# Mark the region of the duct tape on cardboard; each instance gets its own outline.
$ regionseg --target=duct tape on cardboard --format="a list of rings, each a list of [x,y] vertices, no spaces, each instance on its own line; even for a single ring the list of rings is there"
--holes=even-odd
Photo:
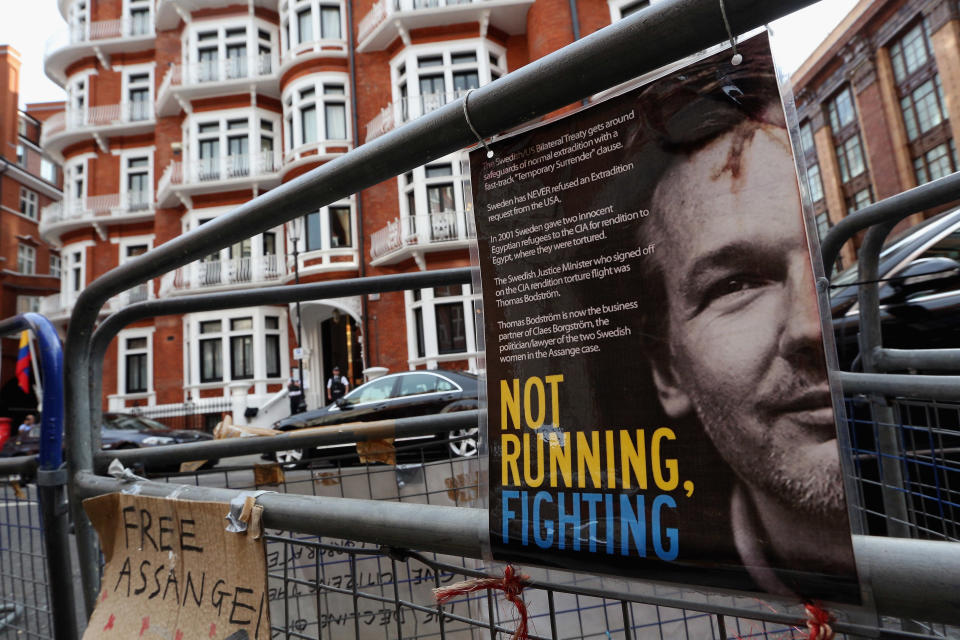
[[[244,533],[229,533],[224,528],[224,517],[230,505],[211,502],[195,502],[119,494],[110,494],[86,500],[84,506],[99,535],[105,560],[100,595],[83,638],[132,638],[175,640],[194,637],[236,640],[268,639],[270,635],[269,608],[266,590],[266,571],[263,539]]]

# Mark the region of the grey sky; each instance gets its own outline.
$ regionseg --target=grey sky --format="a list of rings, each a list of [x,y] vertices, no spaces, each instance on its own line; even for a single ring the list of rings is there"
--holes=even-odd
[[[63,99],[63,91],[44,75],[42,64],[46,43],[56,32],[65,32],[65,23],[59,13],[56,0],[0,0],[0,44],[9,44],[19,51],[23,59],[20,104]],[[784,70],[795,70],[829,32],[855,4],[857,0],[823,0],[815,5],[774,23],[773,47],[777,62]]]

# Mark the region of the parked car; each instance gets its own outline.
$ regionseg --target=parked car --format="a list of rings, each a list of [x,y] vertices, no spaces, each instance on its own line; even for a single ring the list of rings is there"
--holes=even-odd
[[[879,295],[883,342],[884,347],[910,349],[960,347],[960,208],[936,216],[898,234],[888,241],[880,256],[878,276],[880,280]],[[831,311],[841,369],[855,368],[858,354],[859,308],[857,299],[859,275],[855,264],[831,279]]]
[[[476,375],[464,372],[437,369],[426,371],[410,371],[382,376],[360,386],[330,405],[291,416],[274,424],[274,430],[284,431],[352,422],[402,418],[477,409],[478,405],[478,383]],[[454,432],[444,432],[433,435],[396,439],[395,444],[398,448],[420,441],[442,455],[471,456],[477,454],[477,427]],[[350,456],[356,452],[353,444],[320,447],[311,449],[277,452],[277,461],[285,463],[297,462],[304,458],[332,457],[342,455]],[[419,449],[409,456],[420,459]]]
[[[127,449],[190,442],[213,440],[213,435],[204,432],[192,430],[176,430],[151,419],[131,414],[119,413],[106,413],[101,428],[102,449],[107,450]],[[39,427],[31,437],[21,438],[11,437],[0,452],[0,457],[35,455],[39,453]],[[217,461],[208,461],[209,466],[215,465]],[[151,471],[160,470],[149,467]]]

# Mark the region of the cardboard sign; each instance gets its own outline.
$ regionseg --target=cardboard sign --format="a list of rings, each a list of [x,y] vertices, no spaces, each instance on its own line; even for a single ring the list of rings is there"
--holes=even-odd
[[[270,619],[266,588],[266,569],[263,541],[244,533],[229,533],[225,529],[229,504],[181,501],[122,494],[109,494],[84,501],[84,507],[99,535],[105,560],[100,596],[83,638],[116,639],[138,638],[164,640],[199,638],[219,640],[267,640],[270,636]]]
[[[743,65],[731,66],[729,52],[717,54],[624,94],[494,144],[492,159],[481,148],[470,155],[483,293],[487,363],[491,546],[498,559],[796,597],[858,602],[859,597],[813,271],[793,156],[766,35],[742,44]]]

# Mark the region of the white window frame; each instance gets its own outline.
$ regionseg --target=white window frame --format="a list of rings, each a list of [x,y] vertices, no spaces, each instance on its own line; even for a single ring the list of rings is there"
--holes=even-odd
[[[61,274],[61,296],[64,307],[71,306],[86,286],[87,272],[87,248],[94,245],[90,240],[84,242],[66,245],[61,250],[61,259],[66,262]],[[78,289],[73,286],[73,274],[79,269],[80,280]]]
[[[185,78],[190,82],[219,82],[241,80],[275,73],[279,65],[280,34],[277,25],[255,16],[232,16],[208,20],[193,21],[189,24],[182,41],[182,59],[189,62],[190,70]],[[243,43],[246,48],[246,73],[242,75],[228,68],[226,47]],[[209,49],[215,45],[217,50],[216,61],[216,75],[208,77],[201,71],[199,55],[200,48]],[[269,34],[269,53],[263,55],[259,49],[264,43],[259,34],[261,30]],[[245,37],[227,36],[228,32],[245,27]],[[199,34],[216,32],[216,38],[199,41]]]
[[[156,327],[146,327],[121,331],[118,335],[117,380],[117,394],[122,397],[133,398],[152,397],[154,393],[153,360],[153,337]],[[146,387],[145,391],[126,392],[127,355],[136,355],[146,353]],[[147,344],[145,348],[128,349],[126,340],[146,338]]]
[[[421,216],[420,220],[430,214],[428,200],[428,187],[432,185],[447,184],[452,183],[455,203],[455,211],[458,225],[466,221],[462,214],[465,210],[465,200],[464,191],[466,176],[462,174],[463,162],[463,157],[457,152],[426,165],[422,165],[398,177],[398,182],[401,217]],[[451,165],[452,171],[451,176],[427,177],[427,168],[440,165]],[[411,191],[414,195],[415,211],[410,211],[408,196]],[[457,237],[465,237],[465,229]]]
[[[89,40],[90,8],[92,0],[75,0],[69,4],[68,15],[68,22],[70,30],[70,37],[72,43]]]
[[[485,38],[475,38],[410,46],[406,47],[390,61],[393,100],[395,105],[401,105],[398,115],[402,114],[413,120],[429,110],[422,108],[420,90],[420,77],[442,74],[444,78],[444,91],[447,103],[456,98],[453,79],[454,73],[476,68],[479,87],[483,86],[508,72],[505,48]],[[427,67],[421,72],[418,62],[418,58],[441,56],[444,62],[441,66]],[[453,64],[452,55],[472,52],[476,54],[476,61],[471,63]],[[400,84],[406,83],[408,105],[403,112]],[[497,59],[495,65],[490,57]]]
[[[356,251],[357,241],[356,205],[351,197],[321,208],[315,215],[319,215],[321,242],[321,248],[308,249],[307,238],[308,215],[303,217],[301,223],[301,236],[299,240],[300,254],[301,258],[309,259],[325,252],[334,251],[340,252],[345,251]],[[349,208],[350,215],[351,246],[332,246],[329,221],[331,208]],[[288,235],[288,253],[292,255],[293,249],[292,243]]]
[[[306,149],[321,148],[327,145],[342,146],[351,146],[353,137],[350,113],[352,103],[349,91],[349,78],[347,74],[331,72],[311,75],[297,80],[285,88],[282,95],[283,113],[283,135],[287,154],[295,155]],[[343,104],[345,138],[326,138],[326,105],[328,104]],[[316,109],[316,140],[312,142],[304,142],[304,133],[302,123],[302,108],[313,105]],[[338,94],[324,92],[333,87],[341,88],[344,93]],[[311,88],[315,92],[311,98],[303,98],[302,94]]]
[[[435,369],[441,362],[467,360],[471,369],[476,369],[477,350],[474,305],[474,301],[479,301],[479,294],[471,293],[471,285],[466,284],[461,287],[461,295],[436,297],[432,288],[419,290],[420,300],[414,300],[414,292],[409,290],[405,292],[405,299],[409,365],[412,370],[424,364],[429,369]],[[436,316],[436,305],[462,303],[464,316],[465,351],[440,355],[438,348]],[[424,356],[418,354],[418,341],[415,314],[419,308],[421,314],[423,333]]]
[[[266,393],[266,385],[284,382],[284,372],[290,370],[286,308],[265,306],[235,310],[189,314],[185,316],[187,377],[190,388],[222,388],[236,382],[248,383],[257,387],[256,393]],[[230,337],[252,335],[254,369],[252,378],[233,379],[230,346]],[[222,376],[220,381],[201,382],[200,341],[202,339],[220,339]],[[267,378],[266,373],[266,343],[265,336],[269,334],[280,335],[280,375]],[[215,320],[221,321],[220,332],[200,334],[200,323]],[[231,321],[250,317],[253,322],[252,329],[231,330]],[[278,329],[266,329],[267,316],[278,318]]]
[[[121,79],[121,112],[125,121],[150,121],[155,119],[153,111],[154,99],[154,63],[139,65],[131,65],[123,68]],[[130,91],[147,88],[147,100],[144,107],[140,107],[135,111],[133,102],[130,98]],[[145,76],[146,79],[133,80],[134,76]]]
[[[49,275],[53,277],[60,278],[62,274],[62,259],[60,254],[51,250],[49,257]]]
[[[20,213],[31,220],[38,221],[38,194],[31,190],[21,186],[20,189],[19,203]]]
[[[38,313],[40,312],[43,296],[23,295],[18,295],[16,298],[16,313],[21,314],[31,312]]]
[[[192,182],[200,182],[200,127],[209,124],[217,124],[218,155],[217,162],[219,177],[208,181],[231,179],[230,160],[228,160],[228,138],[236,135],[239,130],[234,129],[232,135],[227,122],[238,120],[246,120],[247,149],[249,161],[249,170],[245,177],[275,173],[279,171],[281,150],[276,138],[277,134],[281,129],[282,114],[258,108],[245,107],[241,108],[215,112],[192,113],[184,124],[188,141],[189,166],[194,168],[190,178]],[[260,147],[261,134],[266,134],[273,138],[273,148],[269,156],[261,156]],[[273,129],[267,132],[261,125],[264,120],[271,123]],[[203,134],[204,140],[214,138],[212,133]]]
[[[608,4],[610,15],[611,23],[613,23],[623,19],[623,9],[635,4],[641,0],[608,0]],[[653,5],[663,0],[649,0],[649,5]]]
[[[204,221],[211,220],[234,209],[232,207],[213,207],[191,210],[181,218],[181,225],[182,233],[186,233],[200,226]],[[263,237],[263,232],[250,238],[251,246],[251,258],[255,261],[254,270],[259,269],[258,265],[265,265],[265,258]],[[285,260],[283,251],[284,225],[268,229],[265,233],[273,233],[275,237],[276,267],[282,270]],[[230,259],[230,253],[231,245],[223,248],[216,252],[221,263],[226,265]],[[229,278],[224,278],[223,285],[231,284]]]
[[[17,250],[17,273],[24,275],[36,275],[36,268],[37,252],[36,248],[24,243],[18,243]]]
[[[155,2],[152,0],[123,0],[123,33],[125,37],[147,37],[151,36],[155,33],[154,22],[154,6]],[[148,12],[147,22],[148,28],[146,32],[142,33],[134,33],[133,9],[146,8]]]
[[[146,210],[152,210],[154,198],[154,147],[145,147],[147,148],[129,149],[124,150],[119,153],[120,171],[120,200],[124,210],[131,210],[131,200],[129,186],[129,177],[131,173],[147,173],[146,181],[147,187],[144,200],[147,206],[141,209]],[[130,167],[131,160],[147,159],[146,167]]]
[[[63,206],[67,215],[72,211],[79,211],[85,209],[85,204],[87,192],[88,157],[84,156],[76,159],[72,159],[64,165],[63,198]],[[79,196],[77,192],[77,184],[79,180]]]
[[[343,2],[336,0],[287,0],[280,3],[280,17],[281,23],[280,32],[282,52],[286,53],[291,50],[295,51],[313,44],[331,42],[344,43],[346,31],[345,8]],[[340,13],[339,37],[322,37],[321,7],[336,7]],[[310,11],[312,37],[308,40],[301,40],[299,26],[298,14],[305,9]]]

